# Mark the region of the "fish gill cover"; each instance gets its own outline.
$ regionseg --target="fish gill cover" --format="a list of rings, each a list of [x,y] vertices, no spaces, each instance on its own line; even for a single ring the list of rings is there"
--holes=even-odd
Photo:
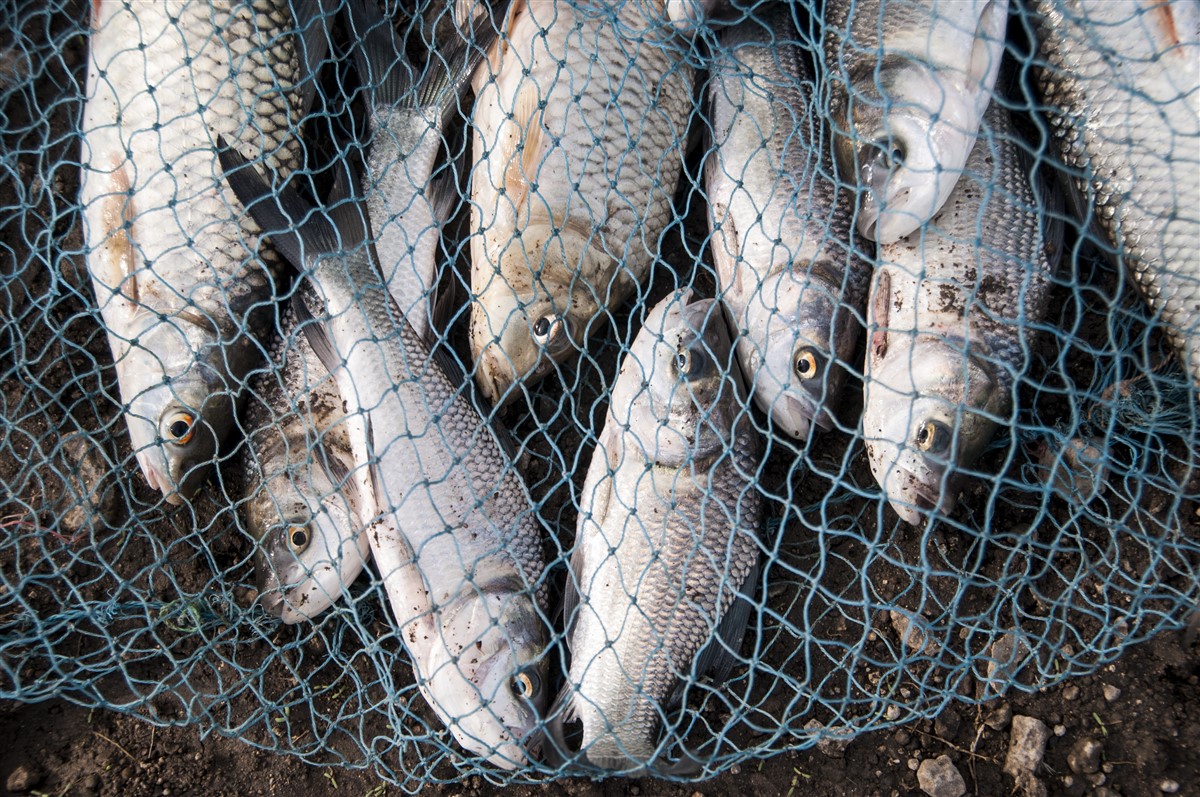
[[[700,778],[742,762],[936,715],[944,705],[1034,689],[1094,670],[1137,642],[1190,623],[1200,600],[1200,503],[1198,382],[1200,122],[1196,73],[1200,19],[1195,3],[859,0],[806,3],[519,0],[506,4],[315,0],[145,4],[102,1],[7,5],[0,42],[0,697],[31,702],[52,696],[226,735],[318,765],[369,766],[406,789],[481,773],[494,782],[646,771],[673,778]]]

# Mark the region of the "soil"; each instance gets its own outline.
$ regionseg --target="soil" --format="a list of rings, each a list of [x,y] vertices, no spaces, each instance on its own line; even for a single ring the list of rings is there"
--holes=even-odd
[[[1198,480],[1195,407],[1178,397],[1179,377],[1164,365],[1166,347],[1117,271],[1069,244],[1050,323],[1073,334],[1033,339],[1036,378],[1020,383],[1021,421],[986,453],[953,516],[927,528],[907,527],[879,498],[856,435],[859,384],[847,385],[840,428],[803,452],[783,439],[771,438],[755,486],[772,500],[760,534],[765,551],[750,631],[726,683],[698,680],[684,697],[678,735],[720,774],[689,784],[638,777],[591,780],[522,773],[507,794],[914,795],[940,756],[962,777],[966,794],[1200,795],[1200,658],[1190,621],[1197,602]],[[0,784],[16,795],[165,795],[479,795],[497,791],[505,776],[473,774],[414,688],[375,579],[361,578],[338,608],[313,623],[283,628],[254,607],[253,545],[237,518],[236,442],[205,492],[188,508],[166,508],[138,475],[120,412],[121,402],[83,261],[76,201],[79,185],[78,101],[86,52],[83,3],[69,2],[49,13],[24,13],[0,38],[3,163],[0,217],[0,291],[0,507],[0,691],[0,721]],[[526,453],[520,464],[540,507],[554,588],[560,589],[575,522],[575,502],[617,360],[645,309],[680,284],[713,295],[695,153],[676,206],[689,210],[669,231],[647,290],[618,312],[571,377],[573,402],[548,385],[525,407],[504,413]],[[1015,739],[1042,725],[1046,746],[1025,751],[1025,767],[1006,765]],[[1085,467],[1088,451],[1105,451],[1105,470]],[[1065,447],[1069,468],[1047,471]]]

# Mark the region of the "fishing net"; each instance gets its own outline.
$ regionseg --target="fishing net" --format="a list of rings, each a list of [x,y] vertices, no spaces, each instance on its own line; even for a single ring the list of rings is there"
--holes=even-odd
[[[1157,318],[1092,227],[1067,220],[1050,307],[1015,386],[1016,408],[973,466],[954,512],[914,526],[897,519],[867,466],[861,429],[862,349],[855,355],[833,429],[807,445],[776,433],[760,410],[744,407],[763,438],[763,452],[744,487],[765,499],[747,630],[728,679],[694,678],[679,706],[663,712],[707,776],[742,762],[934,716],[952,701],[982,702],[1013,689],[1033,690],[1098,668],[1138,642],[1188,623],[1200,599],[1197,446],[1199,421],[1194,390]],[[6,3],[0,33],[0,471],[0,697],[27,702],[53,697],[133,714],[157,724],[187,724],[318,765],[369,766],[406,789],[478,773],[495,782],[551,778],[563,770],[542,762],[508,773],[457,747],[419,692],[376,571],[369,567],[330,609],[313,620],[285,626],[255,602],[254,546],[238,513],[247,493],[236,466],[248,429],[237,428],[222,450],[222,462],[190,505],[170,506],[142,477],[128,438],[112,357],[88,273],[78,195],[87,146],[79,133],[87,77],[89,6],[82,2]],[[657,241],[648,279],[597,324],[581,356],[555,370],[512,405],[488,416],[511,427],[520,457],[516,461],[543,527],[552,644],[546,654],[551,681],[560,682],[565,660],[561,594],[576,528],[580,492],[618,368],[649,308],[678,287],[711,297],[716,291],[702,164],[707,137],[702,102],[687,121],[697,147],[687,151],[670,221]],[[362,116],[343,18],[335,13],[317,100],[304,129],[313,196],[328,188],[337,160],[351,157]],[[1034,12],[1017,2],[1009,19],[1004,103],[1017,117],[1034,171],[1052,172],[1054,158],[1043,108],[1032,91]],[[411,58],[421,59],[451,21],[447,9],[388,8]],[[702,71],[718,48],[720,27],[766,7],[743,1],[721,21],[670,41],[671,57]],[[439,243],[443,286],[466,283],[471,229],[465,203]],[[470,375],[464,300],[440,335]],[[807,2],[795,5],[800,42],[811,49],[822,28]],[[447,126],[447,152],[471,156],[460,110]]]

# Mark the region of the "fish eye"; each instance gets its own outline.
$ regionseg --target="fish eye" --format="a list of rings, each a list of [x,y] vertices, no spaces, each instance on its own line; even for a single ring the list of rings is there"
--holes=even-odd
[[[533,339],[536,344],[544,347],[558,339],[565,327],[565,322],[562,316],[555,314],[547,314],[537,319],[532,326]]]
[[[674,364],[677,374],[682,378],[693,380],[704,376],[709,370],[710,359],[703,351],[690,348],[680,348],[675,355]]]
[[[917,431],[915,438],[915,443],[920,450],[936,454],[948,450],[952,435],[949,428],[941,422],[931,420],[923,423]]]
[[[536,695],[540,685],[540,680],[535,672],[529,670],[525,670],[517,673],[512,679],[510,683],[510,688],[515,696],[523,700],[531,700]]]
[[[301,554],[308,548],[311,542],[311,536],[306,526],[293,525],[288,527],[287,532],[287,542],[292,551],[296,554]]]
[[[195,416],[185,411],[177,411],[167,420],[166,431],[169,438],[172,442],[181,445],[187,444],[193,437],[195,432]]]
[[[794,362],[794,369],[797,376],[803,380],[808,380],[818,375],[822,359],[816,350],[810,347],[806,347],[799,350],[796,355]]]

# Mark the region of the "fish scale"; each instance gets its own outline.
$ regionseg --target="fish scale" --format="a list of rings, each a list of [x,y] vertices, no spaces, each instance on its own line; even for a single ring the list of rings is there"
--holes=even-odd
[[[134,451],[150,484],[176,504],[192,494],[206,475],[220,443],[234,424],[235,396],[247,374],[262,358],[258,331],[268,327],[272,298],[271,253],[259,245],[259,229],[224,185],[214,148],[218,135],[226,137],[251,159],[261,159],[282,175],[297,167],[301,152],[295,134],[301,110],[301,61],[292,13],[287,0],[139,3],[98,0],[93,6],[86,103],[81,127],[84,136],[81,199],[84,215],[88,267],[112,351]]]
[[[949,514],[956,502],[963,470],[972,466],[991,439],[997,424],[1013,424],[1014,379],[1030,366],[1030,342],[1048,312],[1052,267],[1046,249],[1057,251],[1061,225],[1056,212],[1038,203],[1007,111],[994,104],[985,115],[985,129],[968,158],[964,175],[939,213],[925,228],[893,244],[881,245],[868,304],[868,344],[862,425],[870,467],[898,514],[909,523],[920,523],[928,510]]]
[[[1103,2],[1043,0],[1037,3],[1041,56],[1046,66],[1039,71],[1039,85],[1051,112],[1052,132],[1064,161],[1073,171],[1078,188],[1095,209],[1094,222],[1124,260],[1130,276],[1158,314],[1196,388],[1200,386],[1200,214],[1197,192],[1200,178],[1200,3],[1189,1],[1156,4],[1109,0]]]
[[[714,55],[708,92],[713,143],[705,169],[713,253],[722,299],[736,330],[738,358],[759,406],[770,415],[776,427],[799,439],[807,439],[811,422],[829,429],[845,374],[843,365],[853,360],[871,267],[859,253],[852,226],[854,199],[838,189],[826,125],[814,101],[814,85],[789,12],[779,8],[727,31]],[[798,362],[812,370],[800,373]]]
[[[762,500],[746,479],[758,469],[762,442],[746,418],[741,379],[725,370],[732,366],[731,344],[716,300],[690,301],[689,291],[665,297],[651,312],[622,363],[605,421],[584,482],[566,605],[571,662],[567,683],[559,698],[558,712],[582,722],[581,755],[593,766],[616,771],[651,767],[659,741],[654,732],[677,681],[693,672],[693,662],[715,633],[758,560],[755,536]],[[699,370],[691,376],[681,376],[674,363],[684,355]],[[735,629],[729,642],[736,650],[743,628]],[[561,737],[553,742],[562,751],[567,746]]]

